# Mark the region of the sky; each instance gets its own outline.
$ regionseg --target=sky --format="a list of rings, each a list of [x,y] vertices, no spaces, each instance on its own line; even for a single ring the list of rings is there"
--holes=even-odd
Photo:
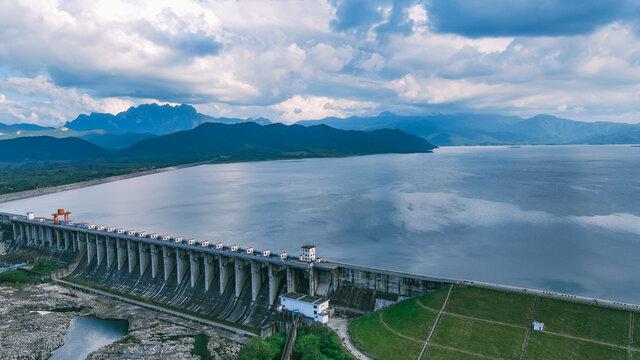
[[[640,122],[640,2],[636,0],[534,0],[399,0],[395,1],[363,0],[199,1],[73,0],[0,0],[0,123],[26,122],[58,127],[82,113],[99,112],[117,113],[142,103],[190,104],[207,115],[246,118],[264,117],[285,123],[326,117],[372,116],[388,110],[399,115],[468,112],[509,114],[527,117],[542,113],[583,121]]]

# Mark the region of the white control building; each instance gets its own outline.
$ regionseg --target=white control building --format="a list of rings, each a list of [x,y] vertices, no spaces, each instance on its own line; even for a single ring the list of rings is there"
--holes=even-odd
[[[300,261],[309,262],[314,262],[316,259],[316,246],[312,245],[306,245],[302,246],[302,254],[300,257]]]
[[[328,322],[329,316],[331,312],[329,308],[329,300],[324,298],[302,294],[300,293],[290,292],[280,296],[281,305],[283,309],[291,312],[295,315],[299,315],[298,314],[324,324]]]

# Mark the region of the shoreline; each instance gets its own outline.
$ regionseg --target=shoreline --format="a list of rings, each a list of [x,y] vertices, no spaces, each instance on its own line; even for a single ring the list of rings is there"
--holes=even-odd
[[[70,190],[111,182],[149,175],[191,167],[202,165],[215,163],[217,159],[178,165],[167,167],[148,170],[113,176],[89,180],[67,184],[43,188],[40,188],[5,194],[0,194],[0,204],[2,203],[25,199],[27,198],[50,194]]]

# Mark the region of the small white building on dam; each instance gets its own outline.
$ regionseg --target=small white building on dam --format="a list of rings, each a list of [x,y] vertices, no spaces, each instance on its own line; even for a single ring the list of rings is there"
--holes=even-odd
[[[281,305],[284,310],[291,312],[295,315],[298,314],[324,324],[328,322],[330,313],[329,304],[329,300],[324,298],[293,292],[289,292],[280,296]]]

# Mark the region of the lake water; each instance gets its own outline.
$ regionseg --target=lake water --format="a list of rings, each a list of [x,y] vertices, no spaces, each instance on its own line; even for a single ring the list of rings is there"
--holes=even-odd
[[[300,244],[311,243],[317,244],[319,256],[329,259],[423,274],[492,282],[640,303],[640,148],[627,146],[537,146],[519,148],[497,147],[461,147],[441,148],[430,154],[381,155],[335,159],[317,159],[207,165],[167,172],[1,204],[0,211],[46,215],[58,208],[70,209],[73,220],[230,243],[298,254]]]
[[[127,320],[109,320],[86,317],[77,317],[72,320],[68,330],[64,337],[64,345],[54,351],[49,360],[84,360],[90,353],[116,341],[127,334],[128,326]]]

